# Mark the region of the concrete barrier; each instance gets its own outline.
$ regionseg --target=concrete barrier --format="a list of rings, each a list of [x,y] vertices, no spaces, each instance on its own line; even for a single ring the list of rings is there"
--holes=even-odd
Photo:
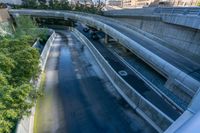
[[[31,81],[36,88],[38,89],[40,85],[41,79],[41,74],[44,70],[46,63],[50,50],[51,47],[54,39],[56,35],[55,32],[52,32],[51,36],[49,38],[46,43],[44,48],[40,56],[40,62],[41,60],[40,64],[41,72],[39,77],[35,81]],[[19,122],[17,126],[17,128],[16,133],[33,133],[34,122],[35,106],[31,108],[31,114],[28,116],[23,116],[25,117],[21,120]],[[36,42],[35,45],[37,42],[36,40]]]
[[[199,34],[198,29],[200,29],[200,22],[199,24],[200,18],[200,8],[191,7],[193,8],[191,8],[187,7],[181,8],[175,7],[177,8],[157,8],[156,7],[154,11],[150,11],[147,15],[143,12],[149,8],[144,8],[139,10],[139,13],[136,9],[113,11],[105,11],[104,14],[106,16],[111,17],[129,25],[134,30],[138,28],[141,29],[151,34],[160,38],[165,41],[160,41],[159,39],[153,38],[155,39],[161,44],[165,46],[169,46],[171,48],[175,49],[182,54],[191,58],[192,59],[194,59],[194,57],[189,57],[193,55],[198,56],[200,56],[199,39],[198,41]],[[134,26],[137,27],[137,28],[134,28]],[[154,14],[154,16],[151,15]]]
[[[122,96],[131,106],[134,109],[148,122],[159,132],[162,132],[170,126],[173,121],[173,120],[166,115],[156,107],[148,101],[142,96],[140,94],[118,75],[118,74],[109,64],[104,58],[92,44],[85,36],[81,34],[78,30],[74,29],[74,33],[88,48],[104,72],[110,80],[117,90]]]
[[[57,33],[53,32],[49,39],[48,39],[42,52],[40,57],[41,61],[41,70],[44,71],[46,64],[47,59],[49,54],[52,43],[56,35],[56,34]]]
[[[143,18],[147,18],[151,19],[155,18],[156,19],[160,19],[164,22],[168,22],[167,23],[179,25],[189,27],[196,29],[200,29],[200,23],[199,25],[200,15],[200,8],[198,7],[170,7],[162,8],[164,7],[160,7],[156,8],[149,8],[133,9],[115,10],[104,11],[104,13],[102,13],[106,16],[113,17],[125,18],[126,17],[130,18],[132,17],[137,18],[135,17]]]

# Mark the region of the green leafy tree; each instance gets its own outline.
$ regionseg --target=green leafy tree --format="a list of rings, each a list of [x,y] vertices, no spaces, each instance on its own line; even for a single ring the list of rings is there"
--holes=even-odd
[[[197,6],[200,6],[200,1],[198,1],[197,4]]]
[[[28,82],[29,81],[31,77],[36,77],[37,73],[38,73],[39,57],[39,52],[35,48],[29,47],[31,48],[24,48],[23,50],[17,51],[13,54],[13,58],[16,62],[16,66],[13,70],[12,73],[12,77],[11,82],[18,83]]]
[[[32,76],[36,76],[38,72],[39,58],[39,51],[34,48],[30,46],[28,40],[25,41],[24,39],[15,39],[11,40],[2,46],[0,46],[0,51],[4,52],[8,57],[12,58],[12,61],[14,61],[14,63],[12,63],[9,58],[6,61],[9,66],[9,67],[7,68],[12,68],[11,75],[9,80],[11,83],[15,83],[17,84],[25,82],[28,82]],[[16,66],[13,68],[12,69],[13,64]],[[6,64],[4,62],[4,64],[2,66]],[[0,68],[3,69],[4,67]],[[9,69],[6,71],[11,70]],[[10,62],[8,62],[9,60]],[[3,56],[2,57],[3,59]]]
[[[48,8],[47,3],[47,1],[45,0],[38,0],[39,4],[39,8],[45,9]]]
[[[16,30],[15,36],[18,37],[20,37],[22,35],[29,35],[33,37],[34,39],[37,35],[37,31],[36,30],[37,26],[36,22],[32,20],[29,16],[19,16],[21,17],[17,17],[16,20],[15,19],[17,25]]]
[[[54,0],[49,0],[49,5],[48,5],[50,9],[54,9]]]
[[[29,110],[33,104],[34,103],[30,100],[29,95],[32,89],[33,89],[30,85],[26,84],[24,84],[20,86],[15,88],[9,85],[5,85],[1,86],[0,91],[0,132],[5,133],[10,133],[12,128],[20,118],[22,118],[23,115],[25,115],[29,114],[30,110]]]
[[[35,0],[22,0],[22,7],[29,8],[36,8],[37,6],[37,1]]]
[[[29,82],[31,78],[36,77],[39,71],[39,54],[38,50],[32,47],[33,42],[34,38],[41,37],[45,38],[46,33],[42,30],[37,30],[37,26],[34,21],[31,20],[30,17],[19,17],[16,21],[17,23],[17,27],[15,35],[2,38],[0,41],[0,99],[0,133],[10,133],[16,125],[17,121],[21,119],[25,115],[29,114],[30,109],[33,105],[34,100],[33,99],[37,98],[38,93]]]
[[[0,73],[3,73],[7,75],[10,74],[14,67],[14,60],[6,55],[7,54],[3,54],[1,51],[0,56]]]

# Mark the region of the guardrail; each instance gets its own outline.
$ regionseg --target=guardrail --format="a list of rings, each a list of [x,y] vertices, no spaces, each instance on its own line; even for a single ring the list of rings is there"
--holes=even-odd
[[[50,50],[52,43],[56,35],[55,32],[53,32],[49,39],[48,39],[42,52],[40,57],[41,61],[41,70],[43,71],[45,67],[46,63]]]
[[[40,62],[41,60],[40,64],[41,72],[38,78],[34,81],[31,80],[31,81],[36,88],[40,88],[39,87],[41,80],[41,75],[44,70],[48,56],[49,55],[50,49],[52,45],[52,43],[56,35],[54,31],[53,31],[51,35],[47,41],[43,50],[40,56]],[[35,108],[34,106],[31,110],[31,114],[28,116],[26,116],[18,123],[16,133],[33,133],[34,120]],[[37,44],[35,43],[38,43],[38,41],[36,41],[33,46]]]
[[[165,14],[174,14],[189,15],[193,15],[200,16],[200,7],[176,7],[172,8],[156,8],[154,9],[154,13]]]
[[[104,72],[110,80],[117,90],[122,96],[131,106],[133,109],[147,121],[159,132],[162,132],[168,128],[173,122],[173,120],[166,115],[156,107],[147,100],[141,95],[125,81],[118,74],[110,65],[105,59],[93,45],[87,38],[83,35],[78,30],[74,29],[74,33],[88,48],[93,55],[100,66]]]

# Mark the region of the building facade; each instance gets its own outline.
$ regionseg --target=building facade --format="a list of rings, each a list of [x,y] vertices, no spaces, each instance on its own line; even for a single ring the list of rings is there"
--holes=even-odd
[[[113,6],[118,6],[123,8],[134,7],[140,7],[157,6],[196,6],[199,1],[200,3],[200,0],[109,0],[108,5]]]
[[[113,6],[123,7],[122,6],[122,0],[109,0],[108,3],[108,5]]]

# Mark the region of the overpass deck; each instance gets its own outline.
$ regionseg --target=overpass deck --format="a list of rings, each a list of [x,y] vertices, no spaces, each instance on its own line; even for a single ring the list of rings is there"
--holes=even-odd
[[[157,42],[152,40],[137,32],[131,29],[121,25],[120,24],[115,22],[116,21],[105,21],[103,22],[121,32],[128,37],[135,41],[141,45],[145,48],[151,51],[155,54],[157,55],[171,64],[180,69],[192,77],[200,81],[200,64],[196,63],[181,55],[177,53],[176,53],[168,48],[163,46]],[[101,21],[102,21],[102,19],[98,19]]]

